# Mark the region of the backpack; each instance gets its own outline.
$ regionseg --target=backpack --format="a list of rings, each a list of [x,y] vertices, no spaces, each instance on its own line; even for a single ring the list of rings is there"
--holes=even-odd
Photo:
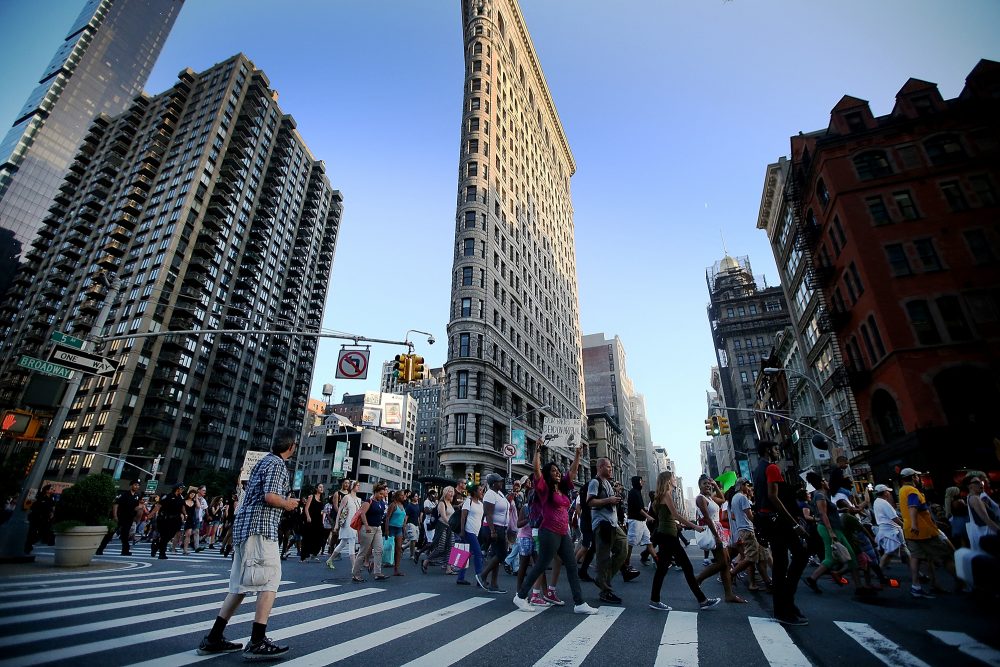
[[[449,529],[456,534],[463,534],[463,529],[461,522],[462,511],[459,507],[452,515],[448,523]]]

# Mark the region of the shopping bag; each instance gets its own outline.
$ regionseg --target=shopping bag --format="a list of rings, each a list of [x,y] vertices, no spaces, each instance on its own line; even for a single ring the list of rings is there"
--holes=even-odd
[[[383,539],[383,544],[382,559],[383,565],[394,566],[395,537],[390,536]]]
[[[470,558],[469,547],[463,543],[456,543],[452,548],[449,555],[449,564],[453,567],[459,569],[465,568]]]
[[[716,547],[716,539],[714,535],[708,528],[696,534],[696,543],[699,548],[706,551],[713,551]]]
[[[356,531],[360,531],[362,524],[362,520],[363,516],[361,512],[357,511],[352,519],[350,523],[351,528]]]

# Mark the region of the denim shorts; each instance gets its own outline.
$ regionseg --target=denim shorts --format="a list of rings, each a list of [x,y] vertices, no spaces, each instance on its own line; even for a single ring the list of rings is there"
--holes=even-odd
[[[519,552],[520,557],[528,557],[535,553],[535,542],[533,537],[517,537]]]
[[[403,533],[403,526],[388,526],[388,537],[402,537]]]

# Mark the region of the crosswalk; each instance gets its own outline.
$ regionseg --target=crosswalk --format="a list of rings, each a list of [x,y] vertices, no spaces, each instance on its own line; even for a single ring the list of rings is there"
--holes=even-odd
[[[637,607],[601,607],[595,616],[575,616],[568,606],[527,614],[512,608],[509,596],[472,595],[464,597],[409,588],[395,591],[389,586],[283,581],[267,632],[274,641],[286,641],[294,647],[284,665],[310,667],[361,659],[378,664],[411,667],[445,667],[473,660],[501,664],[533,664],[537,667],[570,667],[604,664],[607,645],[627,647],[627,654],[615,653],[629,665],[688,667],[719,662],[713,647],[722,635],[740,647],[741,664],[792,667],[847,663],[915,667],[957,663],[1000,667],[1000,651],[966,633],[949,630],[926,630],[921,639],[948,650],[954,659],[946,663],[927,658],[926,644],[903,646],[913,635],[898,636],[898,629],[853,621],[832,621],[789,630],[769,618],[677,610],[665,614]],[[193,648],[208,629],[226,591],[226,580],[220,573],[140,566],[130,569],[86,574],[0,580],[0,667],[26,667],[59,663],[143,667],[177,667],[215,660],[221,656],[197,656]],[[252,597],[234,614],[227,633],[232,641],[245,642],[254,616]],[[834,636],[838,655],[829,656],[811,644],[819,635]]]

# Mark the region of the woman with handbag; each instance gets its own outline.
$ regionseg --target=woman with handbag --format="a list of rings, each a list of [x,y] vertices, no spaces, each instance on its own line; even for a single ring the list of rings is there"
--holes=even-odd
[[[403,572],[399,569],[402,556],[403,537],[406,521],[406,513],[405,509],[406,491],[399,490],[394,493],[392,501],[386,513],[386,522],[384,534],[387,536],[382,551],[387,552],[382,564],[392,565],[394,569],[394,576],[404,576]]]
[[[462,504],[460,525],[463,529],[458,541],[468,544],[471,558],[474,567],[476,584],[482,589],[489,590],[481,578],[484,565],[484,560],[479,535],[483,525],[484,513],[483,499],[485,490],[485,485],[468,485],[468,496]],[[461,585],[471,585],[471,583],[465,580],[465,568],[460,568],[456,584]]]
[[[672,497],[672,490],[674,485],[673,472],[665,471],[658,474],[654,499],[651,508],[651,514],[657,519],[652,541],[658,550],[656,571],[653,577],[649,608],[661,611],[671,611],[670,607],[660,601],[660,595],[662,584],[672,562],[682,569],[687,583],[702,609],[713,607],[720,602],[720,598],[707,598],[701,589],[694,575],[690,560],[678,539],[678,523],[701,534],[707,532],[705,527],[696,525],[686,519],[677,512]]]
[[[455,487],[448,486],[443,489],[437,505],[437,521],[434,533],[434,538],[431,544],[421,556],[421,570],[426,575],[430,566],[442,566],[446,565],[452,547],[454,543],[454,535],[449,526],[450,520],[455,511],[452,502],[455,495]],[[456,574],[451,568],[447,567],[446,574]]]
[[[727,542],[719,522],[720,510],[720,500],[724,501],[714,480],[704,475],[699,482],[700,493],[696,500],[696,506],[705,520],[705,526],[709,529],[697,535],[698,548],[713,552],[714,562],[700,572],[696,579],[698,585],[713,575],[720,574],[724,589],[726,603],[747,603],[744,599],[733,592]]]
[[[360,550],[352,568],[352,582],[359,583],[366,581],[361,575],[362,568],[369,559],[373,560],[375,580],[381,581],[390,578],[382,573],[382,559],[383,541],[382,526],[386,522],[388,489],[386,483],[379,483],[375,485],[372,497],[360,507],[353,522],[359,532]]]
[[[857,559],[848,539],[844,533],[840,513],[835,504],[829,498],[829,483],[817,473],[809,472],[806,477],[807,482],[816,489],[812,492],[812,501],[817,524],[817,529],[824,545],[824,559],[812,574],[803,581],[817,594],[822,592],[818,585],[818,579],[831,570],[839,563],[844,563],[850,568],[855,587],[855,595],[860,596],[875,594],[875,590],[861,585]]]
[[[334,562],[340,555],[342,551],[346,550],[350,559],[352,570],[354,565],[356,548],[358,537],[358,530],[352,526],[362,502],[356,495],[361,483],[349,479],[345,484],[347,493],[339,499],[338,504],[339,510],[337,514],[337,519],[333,527],[333,533],[337,535],[339,540],[326,562],[327,567],[334,569]]]

